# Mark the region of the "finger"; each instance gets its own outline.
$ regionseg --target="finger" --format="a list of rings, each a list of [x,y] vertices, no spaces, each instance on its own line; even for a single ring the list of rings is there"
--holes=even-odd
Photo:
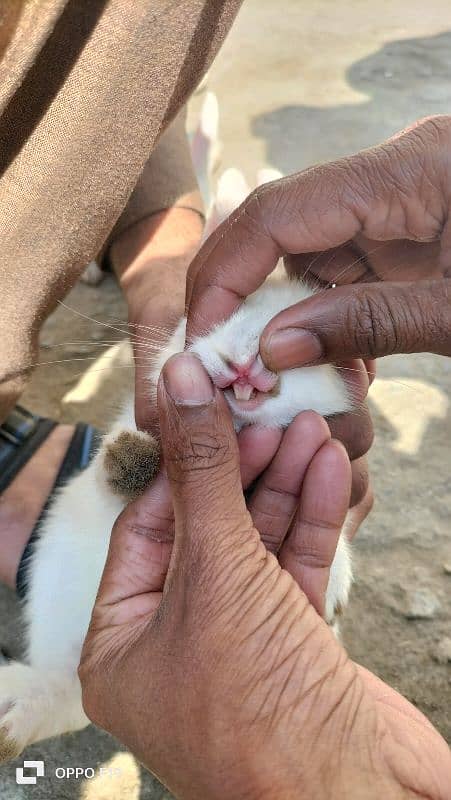
[[[299,508],[294,521],[291,532],[281,548],[279,559],[281,565],[289,572],[299,585],[319,614],[324,615],[325,598],[331,566],[342,527],[348,510],[351,480],[350,465],[345,451],[340,443],[332,440],[323,445],[313,458],[304,480]]]
[[[340,246],[360,233],[378,241],[406,238],[417,241],[432,241],[439,238],[446,220],[448,206],[443,193],[442,180],[428,183],[427,205],[424,196],[424,171],[417,166],[424,163],[424,152],[430,150],[435,153],[434,175],[442,162],[446,174],[449,148],[449,122],[427,120],[414,129],[402,133],[394,140],[368,151],[270,183],[256,189],[216,232],[213,244],[200,251],[193,265],[194,284],[190,299],[187,331],[188,339],[201,333],[232,313],[244,298],[256,289],[273,269],[281,255],[321,251]]]
[[[374,436],[374,432],[372,420],[367,405],[364,404],[355,411],[337,415],[328,418],[328,423],[333,438],[339,440],[345,447],[347,451],[349,459],[353,461],[365,455],[369,450],[372,444]]]
[[[262,335],[260,345],[261,354],[267,366],[276,371],[313,363],[320,363],[347,358],[375,358],[396,353],[429,352],[451,356],[451,281],[443,279],[439,281],[424,281],[413,283],[399,283],[359,284],[348,287],[340,287],[331,292],[322,292],[280,313],[270,321]]]
[[[185,353],[173,356],[166,364],[159,381],[158,394],[162,447],[174,505],[175,527],[174,566],[183,564],[184,575],[197,575],[207,562],[213,564],[218,559],[217,566],[226,549],[232,559],[241,552],[252,527],[246,508],[242,491],[237,441],[229,409],[223,395],[215,388],[199,360],[193,354]]]
[[[243,488],[247,489],[267,467],[276,453],[282,439],[283,432],[279,429],[272,429],[254,425],[243,428],[238,435],[238,443],[240,459],[241,476]]]
[[[168,567],[173,541],[174,527],[171,496],[168,479],[161,471],[154,481],[138,499],[125,508],[115,523],[111,537],[108,555],[98,593],[97,607],[100,612],[108,607],[115,616],[108,621],[114,624],[153,612],[158,606]]]
[[[368,463],[366,457],[364,456],[351,462],[351,485],[350,508],[352,508],[360,504],[368,493],[370,480],[369,475]]]
[[[374,275],[380,280],[410,281],[415,280],[436,279],[443,277],[443,269],[440,265],[440,258],[441,244],[439,238],[435,241],[427,242],[410,241],[406,239],[387,241],[382,243],[358,235],[356,245],[362,249]],[[366,275],[361,275],[360,282],[369,283]]]
[[[187,314],[196,282],[197,276],[203,265],[209,258],[227,227],[228,220],[226,220],[218,225],[203,243],[196,256],[191,263],[188,270],[186,282],[185,305],[185,314]]]
[[[155,400],[151,398],[149,388],[149,365],[146,358],[145,364],[135,361],[135,417],[137,429],[150,433],[159,441],[158,413]]]
[[[274,268],[283,252],[276,241],[263,230],[254,193],[215,230],[212,243],[209,239],[193,261],[189,271],[187,295],[187,341],[210,330],[215,324],[228,318],[243,300],[259,286]],[[229,249],[233,252],[232,262],[223,270],[222,260]],[[238,252],[242,241],[247,243],[242,251]]]
[[[298,415],[285,432],[281,445],[271,464],[261,478],[251,497],[248,507],[254,523],[267,549],[277,553],[286,535],[299,499],[303,479],[311,459],[323,444],[330,439],[330,431],[325,420],[313,412],[307,411]]]
[[[371,485],[368,483],[366,490],[359,501],[353,506],[351,500],[351,506],[347,514],[345,526],[346,537],[350,542],[357,533],[360,526],[372,510],[374,502],[374,497]]]

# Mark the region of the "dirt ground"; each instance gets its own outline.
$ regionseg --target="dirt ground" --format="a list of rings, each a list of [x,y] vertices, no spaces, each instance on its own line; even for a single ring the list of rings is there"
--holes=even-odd
[[[221,111],[222,165],[242,167],[251,183],[257,168],[267,163],[287,173],[370,146],[425,114],[451,112],[451,18],[448,0],[433,0],[426,6],[419,0],[356,0],[343,4],[325,0],[246,1],[229,39],[211,71],[209,85],[219,96]],[[377,431],[370,459],[376,498],[374,511],[354,543],[356,582],[342,628],[349,654],[403,693],[428,716],[451,744],[451,566],[450,419],[451,361],[428,355],[384,359],[369,398]],[[78,285],[67,299],[68,306],[98,321],[91,321],[65,309],[58,309],[42,331],[40,361],[57,361],[37,369],[23,402],[33,410],[66,421],[87,420],[104,428],[132,374],[125,345],[101,343],[125,338],[125,307],[112,278],[107,278],[97,289]],[[27,758],[45,758],[48,776],[34,787],[16,787],[14,763],[0,769],[0,796],[6,800],[30,797],[125,800],[159,800],[171,796],[108,737],[93,729],[29,748]],[[17,604],[11,592],[0,591],[0,641],[14,653],[21,651]],[[120,777],[89,780],[58,780],[51,776],[56,766],[93,766],[114,765],[122,771]]]

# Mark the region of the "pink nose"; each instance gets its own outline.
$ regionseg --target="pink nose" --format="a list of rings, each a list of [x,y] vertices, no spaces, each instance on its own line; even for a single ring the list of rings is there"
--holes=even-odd
[[[230,371],[227,385],[233,388],[236,398],[240,400],[249,400],[255,390],[263,393],[268,392],[277,384],[278,376],[266,369],[259,355],[258,355],[245,364],[237,364],[230,361],[228,365]]]

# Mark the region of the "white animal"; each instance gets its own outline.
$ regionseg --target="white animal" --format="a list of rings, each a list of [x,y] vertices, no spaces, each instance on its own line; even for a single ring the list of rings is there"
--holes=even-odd
[[[111,489],[105,464],[105,453],[121,432],[132,431],[134,436],[147,437],[136,432],[133,399],[131,395],[129,400],[91,465],[60,492],[50,509],[30,563],[27,595],[24,609],[27,626],[27,647],[25,663],[13,662],[0,667],[0,761],[15,757],[28,745],[42,739],[82,728],[89,723],[82,708],[77,669],[81,650],[106,557],[113,524],[126,502]],[[290,370],[276,375],[265,368],[259,356],[259,337],[267,322],[279,311],[311,295],[313,291],[305,283],[275,274],[242,304],[232,317],[192,343],[189,349],[197,354],[216,385],[224,389],[237,429],[254,422],[270,427],[285,427],[301,410],[312,409],[325,416],[350,410],[352,402],[340,373],[330,365]],[[346,536],[342,533],[332,566],[326,600],[326,619],[332,623],[335,610],[346,604],[351,583],[351,564]],[[214,214],[223,219],[239,203],[247,189],[243,176],[233,169],[225,174],[219,183]],[[159,354],[150,374],[150,383],[155,387],[162,365],[169,356],[184,349],[186,320],[182,319],[167,345]]]

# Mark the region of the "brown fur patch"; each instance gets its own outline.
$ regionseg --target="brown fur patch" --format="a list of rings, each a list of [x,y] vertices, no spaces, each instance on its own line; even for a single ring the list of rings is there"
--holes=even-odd
[[[343,616],[344,610],[342,605],[340,604],[342,603],[337,603],[334,610],[334,618]]]
[[[114,441],[105,446],[104,462],[108,483],[113,491],[128,501],[134,499],[143,493],[144,489],[151,483],[156,476],[160,465],[160,447],[154,436],[130,431],[122,431]]]
[[[0,730],[0,763],[8,761],[17,757],[22,750],[16,740],[10,737],[6,728],[2,727]]]

